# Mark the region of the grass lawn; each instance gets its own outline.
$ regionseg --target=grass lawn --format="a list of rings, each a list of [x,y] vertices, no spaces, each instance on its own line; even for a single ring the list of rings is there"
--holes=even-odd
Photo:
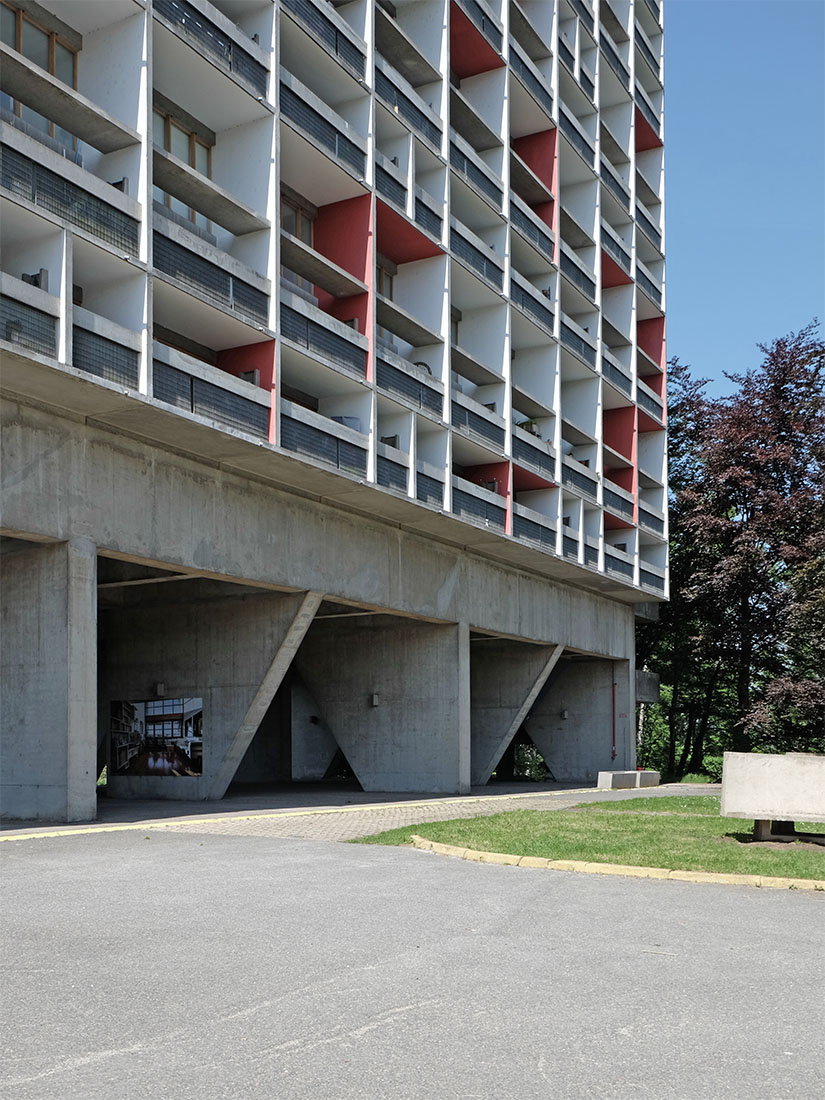
[[[794,843],[773,846],[752,842],[752,821],[720,818],[718,796],[672,796],[659,798],[642,798],[600,803],[585,803],[566,811],[514,811],[484,817],[418,824],[359,839],[356,843],[394,845],[409,844],[414,833],[435,841],[485,851],[552,858],[678,869],[816,879],[825,879],[825,847],[814,850]],[[797,825],[798,831],[825,832],[825,824]]]

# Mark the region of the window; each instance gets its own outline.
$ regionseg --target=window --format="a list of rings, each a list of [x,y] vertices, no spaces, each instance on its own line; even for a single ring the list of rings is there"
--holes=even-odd
[[[57,33],[46,30],[20,9],[0,0],[0,37],[4,43],[71,88],[77,88],[77,52],[61,39]],[[24,104],[2,93],[0,97],[0,104],[30,125],[74,149],[77,145],[75,136],[64,130],[47,118]]]
[[[153,112],[153,139],[154,145],[170,153],[202,175],[211,179],[211,147],[190,128],[172,115],[157,108]],[[210,230],[210,222],[204,215],[177,198],[154,186],[154,199],[186,219],[205,229]]]

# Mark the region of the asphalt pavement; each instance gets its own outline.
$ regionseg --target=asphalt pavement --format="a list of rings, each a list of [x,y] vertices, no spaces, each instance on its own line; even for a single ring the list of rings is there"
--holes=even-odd
[[[825,1094],[821,1028],[825,1001],[825,894],[620,878],[469,863],[417,851],[263,835],[133,827],[127,830],[14,840],[2,844],[2,987],[4,1043],[0,1096],[7,1100],[522,1100],[818,1100]]]

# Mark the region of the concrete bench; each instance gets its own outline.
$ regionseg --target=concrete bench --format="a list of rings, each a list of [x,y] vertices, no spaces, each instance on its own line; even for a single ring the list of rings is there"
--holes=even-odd
[[[626,789],[658,786],[660,782],[660,775],[659,771],[643,770],[634,770],[632,771],[602,771],[598,772],[597,788],[602,789]]]
[[[806,753],[793,753],[781,755],[725,752],[723,760],[721,815],[725,817],[754,819],[754,835],[757,840],[790,840],[801,835],[825,844],[822,834],[796,834],[794,825],[796,821],[825,822],[825,756]]]

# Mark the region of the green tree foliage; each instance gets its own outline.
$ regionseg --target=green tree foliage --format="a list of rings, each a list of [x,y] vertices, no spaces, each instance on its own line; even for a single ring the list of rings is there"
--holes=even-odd
[[[640,631],[639,662],[660,671],[665,689],[662,702],[646,714],[640,757],[671,775],[702,771],[704,757],[727,750],[825,751],[825,347],[815,324],[763,347],[761,364],[745,373],[728,376],[737,388],[732,396],[714,401],[706,396],[705,384],[675,359],[670,365],[669,386],[671,561],[671,600],[658,622]]]

